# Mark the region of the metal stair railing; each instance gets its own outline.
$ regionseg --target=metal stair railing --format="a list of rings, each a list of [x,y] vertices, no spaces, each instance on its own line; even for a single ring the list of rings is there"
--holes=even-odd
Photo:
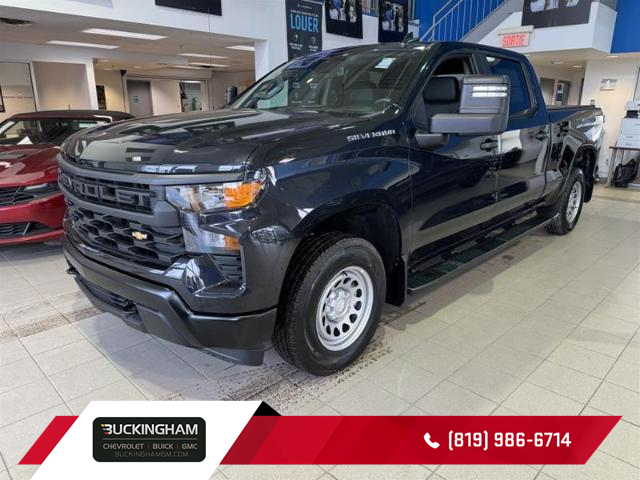
[[[434,14],[432,24],[428,30],[420,37],[421,41],[431,42],[436,41],[458,41],[489,16],[499,7],[508,0],[449,0]]]

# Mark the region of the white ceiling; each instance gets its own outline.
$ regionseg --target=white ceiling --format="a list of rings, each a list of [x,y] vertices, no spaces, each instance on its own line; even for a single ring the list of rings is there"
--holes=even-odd
[[[189,62],[201,62],[228,65],[227,68],[211,67],[217,71],[252,71],[254,67],[254,53],[229,49],[224,47],[235,45],[253,45],[253,39],[219,34],[169,28],[160,28],[138,23],[117,21],[10,8],[0,6],[0,17],[15,18],[32,22],[31,26],[26,27],[10,26],[0,22],[0,38],[5,42],[45,45],[49,40],[59,40],[120,46],[112,52],[127,52],[151,55],[147,62],[134,62],[136,66],[152,69],[167,67],[153,62],[153,55],[175,56],[175,64],[185,64]],[[99,28],[162,35],[168,37],[160,40],[147,40],[90,34],[81,31],[89,28]],[[189,58],[175,55],[178,53],[196,53],[228,57],[224,59]],[[112,61],[108,68],[124,68],[133,66],[130,62]],[[109,59],[110,50],[102,50],[100,58]],[[182,69],[185,73],[190,70]]]

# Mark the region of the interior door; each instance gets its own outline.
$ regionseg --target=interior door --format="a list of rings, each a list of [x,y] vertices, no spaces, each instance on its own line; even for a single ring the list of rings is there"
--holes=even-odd
[[[150,87],[150,83],[147,81],[128,80],[127,83],[128,96],[129,100],[130,113],[136,117],[145,117],[153,115]]]
[[[437,241],[453,235],[459,236],[464,231],[491,219],[495,214],[494,208],[496,199],[496,163],[494,151],[498,144],[497,135],[465,136],[447,135],[445,144],[427,148],[421,147],[411,138],[410,154],[413,200],[413,248],[419,258]],[[459,109],[461,79],[464,74],[479,74],[477,62],[472,52],[466,53],[456,53],[446,58],[433,71],[414,107],[413,121],[416,129],[429,131],[431,117],[437,113],[457,113]],[[418,250],[428,245],[427,250]]]
[[[516,58],[498,57],[491,54],[482,56],[486,63],[487,73],[497,75],[505,75],[509,77],[511,86],[510,107],[510,115],[507,130],[498,137],[497,157],[498,161],[496,210],[499,215],[514,213],[528,208],[538,200],[543,193],[545,186],[545,169],[549,146],[549,126],[545,107],[537,108],[544,103],[541,95],[533,93],[539,91],[532,88],[535,74]]]

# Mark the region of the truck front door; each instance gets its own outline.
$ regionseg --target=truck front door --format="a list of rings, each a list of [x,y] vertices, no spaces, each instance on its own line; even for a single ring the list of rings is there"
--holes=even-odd
[[[492,53],[481,56],[485,63],[487,74],[509,76],[511,86],[510,115],[507,130],[498,137],[497,161],[498,161],[496,214],[503,215],[516,214],[536,203],[543,193],[545,186],[545,173],[549,147],[549,128],[547,112],[532,72],[525,64],[514,58],[500,57]]]
[[[444,143],[430,147],[420,147],[413,137],[410,141],[410,163],[413,199],[413,249],[417,258],[428,255],[435,242],[454,235],[458,236],[495,216],[496,170],[495,148],[499,145],[497,135],[471,136],[452,134],[447,136]],[[478,74],[478,61],[473,51],[452,53],[443,58],[433,71],[415,102],[411,128],[429,132],[431,117],[437,113],[457,113],[459,109],[460,91],[462,76]],[[420,249],[428,244],[428,249]]]

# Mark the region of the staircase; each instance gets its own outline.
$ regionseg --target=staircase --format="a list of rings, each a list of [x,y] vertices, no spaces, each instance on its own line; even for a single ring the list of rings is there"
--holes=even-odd
[[[448,0],[434,15],[431,24],[421,36],[421,40],[426,42],[441,41],[462,41],[477,42],[509,16],[512,12],[522,10],[523,0]]]

